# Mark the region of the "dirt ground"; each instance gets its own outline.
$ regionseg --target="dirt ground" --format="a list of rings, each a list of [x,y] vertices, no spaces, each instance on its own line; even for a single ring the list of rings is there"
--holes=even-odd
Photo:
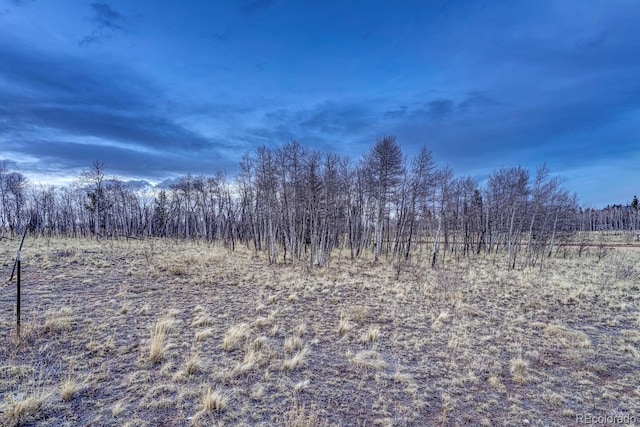
[[[286,426],[341,425],[359,426],[462,425],[583,425],[581,416],[640,417],[640,250],[617,247],[598,257],[592,247],[579,256],[572,246],[534,268],[508,271],[500,254],[449,261],[437,270],[429,268],[429,252],[417,252],[400,273],[391,263],[347,259],[347,252],[335,253],[328,268],[309,270],[303,265],[269,265],[266,259],[244,248],[232,252],[218,245],[160,240],[156,241],[26,240],[22,273],[22,329],[18,337],[15,325],[15,281],[8,283],[17,241],[0,241],[0,425],[75,426],[241,425]]]

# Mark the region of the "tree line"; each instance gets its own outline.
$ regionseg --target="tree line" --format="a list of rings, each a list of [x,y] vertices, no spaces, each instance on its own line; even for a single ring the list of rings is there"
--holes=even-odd
[[[263,146],[243,156],[236,174],[231,178],[220,172],[207,176],[185,175],[165,189],[131,189],[123,181],[109,176],[104,163],[97,161],[66,188],[31,184],[23,175],[0,163],[0,237],[13,236],[28,227],[36,236],[63,236],[105,238],[135,238],[158,237],[193,239],[222,243],[233,250],[239,244],[267,254],[270,263],[288,262],[313,266],[326,266],[335,250],[345,251],[354,260],[369,252],[376,261],[383,257],[399,264],[409,261],[416,250],[426,254],[434,267],[448,257],[460,257],[483,253],[505,254],[509,267],[535,265],[551,254],[577,230],[640,229],[640,218],[637,205],[610,207],[601,210],[579,209],[576,199],[544,165],[533,172],[521,167],[502,168],[493,172],[483,186],[470,177],[456,177],[449,167],[437,165],[430,151],[424,146],[413,158],[407,158],[393,135],[380,138],[358,162],[332,153],[312,150],[294,141],[275,148]]]

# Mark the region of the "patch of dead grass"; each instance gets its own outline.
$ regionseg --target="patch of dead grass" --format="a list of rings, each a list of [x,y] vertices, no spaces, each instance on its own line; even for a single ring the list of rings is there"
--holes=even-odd
[[[228,393],[224,392],[219,388],[214,388],[208,387],[208,388],[202,399],[202,411],[209,412],[214,411],[220,413],[226,409],[229,401],[229,397]]]
[[[168,335],[171,331],[176,323],[174,319],[163,319],[156,322],[151,329],[151,338],[149,350],[149,358],[151,363],[155,365],[161,362],[166,352],[175,346],[175,345],[168,342]]]
[[[386,369],[387,363],[381,356],[379,352],[372,350],[364,350],[357,353],[349,359],[349,362],[357,368],[364,370],[370,370],[377,371],[381,370]]]
[[[283,364],[283,370],[287,371],[291,371],[299,367],[306,361],[310,351],[308,347],[304,347],[304,348],[297,352],[291,357],[285,360]]]
[[[237,348],[243,344],[249,337],[250,333],[250,328],[248,324],[242,323],[243,324],[235,325],[228,329],[223,339],[222,346],[223,350],[228,352],[233,350]]]

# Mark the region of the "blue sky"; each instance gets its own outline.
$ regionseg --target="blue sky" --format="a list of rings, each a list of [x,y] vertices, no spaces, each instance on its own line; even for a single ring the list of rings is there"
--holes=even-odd
[[[188,172],[210,174],[219,168],[233,175],[242,154],[261,145],[276,146],[294,139],[316,149],[333,151],[357,159],[381,136],[393,133],[409,157],[423,145],[431,149],[438,165],[450,165],[458,176],[472,176],[481,182],[494,170],[503,166],[535,167],[545,162],[585,206],[599,207],[611,203],[628,203],[640,190],[640,8],[638,0],[512,1],[294,1],[278,0],[144,1],[0,0],[0,157],[36,182],[60,183],[73,178],[96,159],[105,161],[110,172],[126,179],[146,179],[153,182]]]

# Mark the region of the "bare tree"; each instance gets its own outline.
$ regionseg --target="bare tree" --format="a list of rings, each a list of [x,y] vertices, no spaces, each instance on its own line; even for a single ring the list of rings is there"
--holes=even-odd
[[[85,204],[85,209],[92,213],[93,219],[93,231],[96,238],[100,239],[101,225],[104,221],[104,213],[109,206],[109,201],[107,197],[105,189],[106,173],[105,162],[95,160],[91,168],[82,172],[80,178],[80,185],[84,190],[86,194],[87,200]]]
[[[388,220],[389,216],[388,214],[390,197],[400,183],[402,175],[404,174],[404,160],[401,148],[397,142],[394,136],[385,136],[378,139],[375,145],[365,158],[365,166],[369,173],[371,194],[376,206],[376,215],[374,225],[375,242],[374,245],[374,260],[378,261],[380,255],[382,250],[384,227]]]
[[[504,255],[509,268],[515,268],[517,259],[522,267],[539,266],[576,230],[636,230],[640,228],[637,205],[613,205],[603,209],[578,210],[575,195],[571,196],[549,172],[545,166],[539,168],[533,180],[529,180],[529,171],[520,167],[499,169],[493,173],[484,188],[471,178],[456,178],[450,167],[437,168],[428,149],[424,146],[406,169],[401,148],[392,135],[378,140],[356,165],[332,153],[321,153],[305,148],[294,141],[275,148],[262,147],[243,157],[234,180],[229,181],[220,171],[208,176],[183,176],[167,189],[134,190],[123,181],[107,177],[104,163],[97,161],[71,186],[57,189],[50,187],[30,187],[23,175],[9,170],[5,162],[0,161],[0,236],[23,228],[29,216],[33,218],[34,229],[39,235],[56,233],[69,236],[155,236],[206,240],[210,245],[220,241],[233,251],[237,241],[267,253],[270,262],[303,262],[311,268],[327,265],[334,249],[348,248],[352,260],[371,250],[377,262],[382,254],[393,258],[399,271],[414,251],[429,250],[433,267],[451,257],[473,256],[483,251]]]

